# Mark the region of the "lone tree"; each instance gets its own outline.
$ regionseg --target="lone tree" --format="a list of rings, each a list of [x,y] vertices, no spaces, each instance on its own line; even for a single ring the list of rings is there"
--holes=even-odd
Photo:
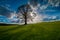
[[[30,12],[32,12],[32,10],[30,6],[31,5],[26,4],[26,5],[19,6],[17,11],[18,15],[18,18],[19,16],[22,20],[23,18],[25,22],[25,26],[27,23],[27,19],[32,17],[29,17],[31,16],[27,14]]]
[[[33,13],[33,11],[30,6],[31,5],[27,4],[25,5],[19,6],[17,10],[18,16],[18,18],[23,19],[25,23],[26,26],[28,19],[31,21],[33,21],[34,17],[35,19],[36,13]]]

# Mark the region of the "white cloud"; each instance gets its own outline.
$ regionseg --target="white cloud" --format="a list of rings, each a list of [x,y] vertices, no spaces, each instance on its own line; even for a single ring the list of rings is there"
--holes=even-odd
[[[60,2],[60,0],[50,0],[48,1],[49,5],[51,5],[57,7],[59,6]]]
[[[52,16],[52,19],[56,19],[57,16]]]
[[[9,4],[4,4],[6,5],[0,5],[3,7],[11,11],[10,6]]]
[[[40,6],[40,10],[43,10],[47,8],[49,6],[47,5],[42,5],[44,6]]]
[[[46,15],[45,14],[44,19],[47,18],[49,20],[53,20],[57,18],[57,16],[55,15],[49,16],[51,15]]]
[[[11,17],[11,13],[14,11],[10,10],[10,8],[8,8],[8,6],[1,5],[0,8],[0,15],[6,16],[7,18]],[[2,11],[1,12],[1,10],[2,10]]]
[[[12,19],[12,18],[17,16],[16,12],[12,12],[11,15],[10,19]]]
[[[55,5],[57,8],[59,6],[59,2],[58,1]]]

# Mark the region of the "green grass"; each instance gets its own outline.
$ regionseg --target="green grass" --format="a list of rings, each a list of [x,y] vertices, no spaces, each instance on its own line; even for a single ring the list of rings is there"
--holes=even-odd
[[[40,23],[33,24],[23,25],[4,25],[6,26],[0,25],[0,40],[60,40],[60,22],[44,22]]]

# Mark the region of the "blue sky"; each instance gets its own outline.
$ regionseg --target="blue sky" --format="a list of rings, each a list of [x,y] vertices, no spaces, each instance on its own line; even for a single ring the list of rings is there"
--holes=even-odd
[[[0,0],[0,5],[7,6],[13,10],[17,10],[17,7],[23,4],[26,4],[28,0]]]
[[[11,15],[9,15],[10,14],[10,12],[13,12],[14,11],[16,12],[18,7],[21,6],[21,5],[26,4],[28,3],[28,0],[0,0],[0,15],[2,15],[2,17],[0,16],[0,20],[3,20],[4,19],[4,20],[7,19],[7,20],[10,20],[7,18],[8,16],[9,15],[9,18]],[[48,7],[46,9],[44,9],[44,11],[38,10],[40,14],[42,14],[42,15],[47,15],[46,18],[49,19],[49,17],[53,16],[53,17],[56,16],[56,18],[58,17],[60,19],[60,0],[57,0],[57,1],[52,1],[51,5],[49,5],[47,1],[49,1],[49,0],[44,1],[44,0],[39,0],[38,3],[41,4],[41,6],[40,7],[43,8],[43,7],[41,7],[42,5],[45,7],[47,6],[45,4],[48,4]],[[4,9],[2,9],[2,10],[8,10],[8,13],[6,13],[6,11],[1,11],[1,6],[3,6],[4,7]],[[3,16],[7,16],[4,18]],[[1,18],[3,18],[3,19],[1,19]],[[54,2],[54,3],[53,2]],[[10,9],[10,10],[9,10]],[[47,17],[48,17],[48,18]],[[52,19],[52,18],[51,18]],[[58,19],[57,20],[58,20]],[[11,21],[10,21],[11,22]]]

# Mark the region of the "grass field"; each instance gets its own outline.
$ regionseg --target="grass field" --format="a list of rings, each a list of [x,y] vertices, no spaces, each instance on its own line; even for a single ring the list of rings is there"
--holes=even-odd
[[[0,40],[60,40],[60,22],[59,21],[57,22],[45,22],[33,24],[23,25],[0,25]]]

